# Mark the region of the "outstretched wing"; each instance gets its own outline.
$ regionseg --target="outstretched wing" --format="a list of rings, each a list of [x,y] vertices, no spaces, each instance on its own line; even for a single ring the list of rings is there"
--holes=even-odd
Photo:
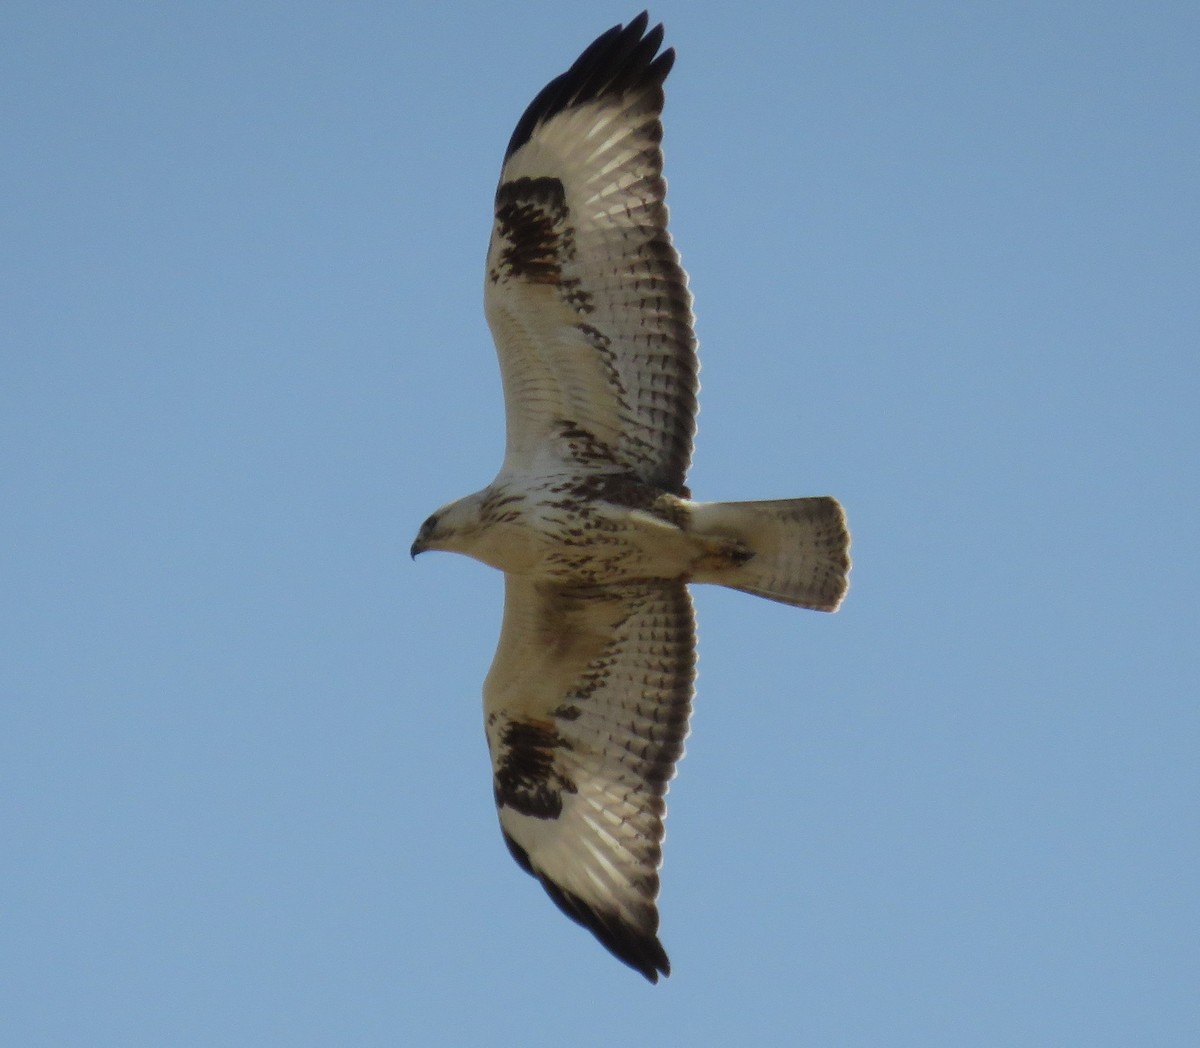
[[[616,26],[589,46],[571,68],[542,89],[520,120],[507,150],[495,201],[495,219],[486,268],[485,308],[500,359],[507,414],[506,472],[528,472],[534,460],[568,462],[572,467],[630,471],[649,484],[683,496],[694,436],[698,369],[688,282],[668,233],[661,141],[662,84],[674,60],[673,49],[660,53],[662,25],[648,31],[645,12],[625,27]]]
[[[485,685],[485,721],[494,774],[494,792],[504,838],[517,863],[539,880],[564,913],[589,929],[616,956],[654,982],[669,971],[669,961],[658,938],[657,899],[666,790],[687,733],[695,668],[695,627],[691,600],[683,582],[593,587],[564,587],[506,574],[505,612],[499,646]]]

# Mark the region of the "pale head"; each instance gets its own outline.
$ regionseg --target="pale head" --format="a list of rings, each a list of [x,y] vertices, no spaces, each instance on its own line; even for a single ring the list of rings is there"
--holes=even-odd
[[[482,528],[481,511],[485,492],[481,491],[443,506],[426,519],[419,531],[410,551],[412,557],[427,550],[439,550],[472,554]]]

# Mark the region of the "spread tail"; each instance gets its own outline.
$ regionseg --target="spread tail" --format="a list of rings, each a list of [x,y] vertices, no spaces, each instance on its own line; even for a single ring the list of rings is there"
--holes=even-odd
[[[836,611],[848,588],[850,538],[841,504],[829,496],[786,500],[702,503],[694,504],[691,529],[699,538],[718,540],[722,552],[706,561],[704,568],[693,575],[693,581],[719,584],[784,603],[817,610]]]

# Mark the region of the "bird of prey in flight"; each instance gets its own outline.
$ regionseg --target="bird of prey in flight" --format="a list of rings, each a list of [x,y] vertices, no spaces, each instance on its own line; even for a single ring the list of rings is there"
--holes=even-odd
[[[506,449],[501,469],[490,486],[438,509],[422,525],[411,551],[444,550],[465,554],[505,572],[505,603],[498,649],[484,685],[484,713],[500,827],[510,852],[568,916],[590,930],[613,954],[654,983],[671,968],[658,934],[657,898],[667,786],[684,748],[695,678],[695,622],[688,584],[713,583],[803,608],[834,612],[847,590],[849,536],[841,505],[830,497],[748,502],[694,502],[686,483],[695,429],[698,364],[688,281],[668,232],[662,149],[663,84],[675,58],[645,13],[603,34],[536,96],[516,125],[502,165],[484,279],[486,314],[499,356],[506,413]]]

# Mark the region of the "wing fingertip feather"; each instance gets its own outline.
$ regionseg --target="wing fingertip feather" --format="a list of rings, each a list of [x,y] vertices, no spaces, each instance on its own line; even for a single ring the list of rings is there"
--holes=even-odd
[[[503,839],[512,857],[523,870],[536,878],[549,896],[565,915],[589,931],[617,958],[653,983],[657,983],[660,975],[670,976],[670,960],[657,935],[658,913],[652,901],[647,904],[645,920],[639,925],[623,919],[618,913],[591,905],[578,895],[564,888],[534,868],[527,850],[502,828]],[[646,883],[651,899],[657,888],[657,877]]]
[[[648,11],[643,11],[625,26],[615,25],[593,41],[567,71],[550,81],[534,98],[516,125],[505,153],[505,162],[530,139],[539,126],[557,114],[575,105],[597,100],[609,94],[621,95],[636,89],[641,92],[658,91],[655,108],[662,109],[661,87],[674,64],[675,53],[672,47],[657,55],[664,36],[664,27],[660,22],[647,33]]]
[[[657,935],[658,914],[652,903],[648,906],[648,915],[643,928],[623,919],[619,914],[592,906],[575,893],[563,888],[543,875],[538,875],[539,880],[550,897],[567,916],[590,931],[614,956],[654,984],[658,982],[660,974],[668,977],[671,971],[669,959]]]

